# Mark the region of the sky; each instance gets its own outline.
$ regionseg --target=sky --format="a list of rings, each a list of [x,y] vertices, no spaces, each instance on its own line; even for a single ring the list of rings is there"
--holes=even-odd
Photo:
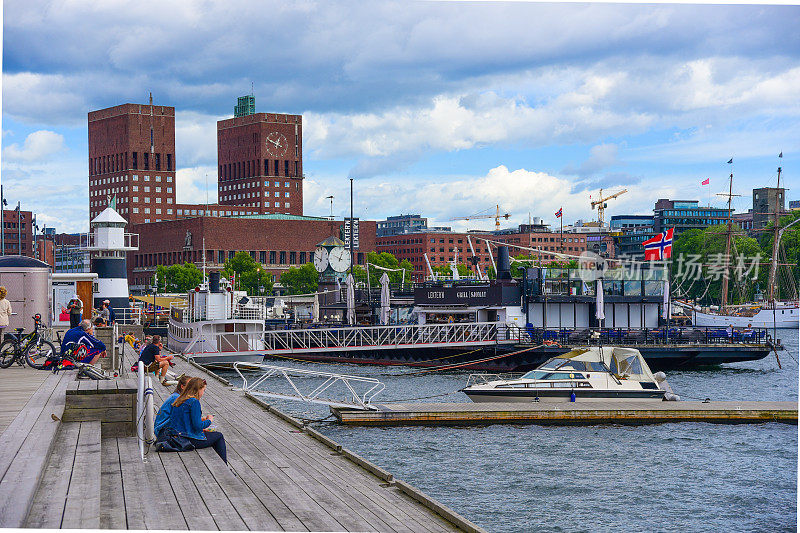
[[[493,229],[493,219],[451,220],[499,209],[511,215],[504,228],[527,222],[529,215],[556,225],[555,211],[563,207],[565,223],[596,218],[589,204],[600,192],[629,191],[609,203],[606,218],[616,214],[649,214],[658,198],[693,199],[719,206],[733,171],[736,211],[751,208],[753,187],[775,186],[779,164],[789,201],[800,196],[800,6],[482,2],[293,1],[64,1],[10,0],[3,1],[2,106],[2,144],[0,174],[7,202],[35,212],[40,223],[68,233],[88,230],[87,112],[123,103],[146,103],[151,91],[155,103],[176,108],[177,202],[203,202],[216,200],[216,121],[232,116],[237,97],[254,91],[257,111],[304,115],[304,213],[313,216],[329,216],[331,194],[335,217],[349,216],[349,178],[354,178],[354,215],[371,220],[413,212],[429,218],[429,224],[463,229]]]

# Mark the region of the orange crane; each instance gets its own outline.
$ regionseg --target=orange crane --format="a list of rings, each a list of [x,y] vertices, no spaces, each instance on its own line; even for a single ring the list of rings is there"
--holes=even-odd
[[[603,189],[600,188],[599,199],[595,201],[591,201],[591,207],[593,209],[597,208],[598,214],[598,223],[601,228],[604,224],[604,211],[607,207],[606,201],[616,198],[627,192],[628,192],[626,188],[616,193],[606,197],[603,197]]]
[[[495,226],[498,231],[500,228],[500,218],[509,219],[511,215],[509,213],[501,214],[500,210],[499,205],[495,205],[496,213],[494,214],[485,214],[482,212],[472,215],[464,217],[457,217],[450,219],[451,221],[462,220],[488,219],[495,218]]]

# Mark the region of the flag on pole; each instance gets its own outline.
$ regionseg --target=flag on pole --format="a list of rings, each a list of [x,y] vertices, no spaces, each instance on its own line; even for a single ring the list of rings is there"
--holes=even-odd
[[[728,164],[732,164],[732,160],[733,162],[732,158],[726,163]]]
[[[555,214],[556,218],[561,218],[563,213],[563,208],[560,208]]]
[[[645,249],[645,260],[658,260],[667,259],[671,257],[674,227],[663,233],[660,233],[654,237],[643,242],[643,245]]]
[[[709,185],[710,183],[710,178],[707,178],[701,182],[701,185]]]

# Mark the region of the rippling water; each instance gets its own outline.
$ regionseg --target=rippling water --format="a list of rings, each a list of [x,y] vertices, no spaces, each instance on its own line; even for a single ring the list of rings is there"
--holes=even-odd
[[[490,531],[581,531],[655,530],[714,531],[797,530],[798,426],[775,423],[734,425],[682,423],[641,426],[576,426],[496,425],[477,427],[445,427],[351,428],[324,421],[315,425],[321,432],[382,467]],[[760,361],[732,364],[709,370],[669,372],[667,377],[674,390],[686,399],[798,401],[798,338],[796,332],[780,334],[788,351],[779,352],[783,369],[779,369],[773,355]],[[465,385],[469,372],[421,373],[408,368],[318,364],[284,361],[276,364],[380,378],[388,386],[378,399],[405,399],[448,394],[424,401],[469,401],[462,393],[454,392]],[[270,403],[297,416],[319,419],[328,415],[327,407],[268,399]]]

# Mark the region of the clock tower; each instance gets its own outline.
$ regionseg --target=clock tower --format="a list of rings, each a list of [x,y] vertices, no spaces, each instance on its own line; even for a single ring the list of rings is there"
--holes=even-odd
[[[347,272],[351,265],[350,251],[345,246],[345,242],[335,236],[331,236],[318,244],[313,256],[313,263],[315,268],[320,274],[320,283],[335,283],[338,279],[340,282],[345,280]]]
[[[255,113],[255,97],[248,96],[247,101],[236,107],[235,117],[217,122],[218,152],[218,201],[220,205],[242,206],[252,208],[252,212],[264,214],[280,214],[303,215],[302,123],[302,116],[277,113]]]

